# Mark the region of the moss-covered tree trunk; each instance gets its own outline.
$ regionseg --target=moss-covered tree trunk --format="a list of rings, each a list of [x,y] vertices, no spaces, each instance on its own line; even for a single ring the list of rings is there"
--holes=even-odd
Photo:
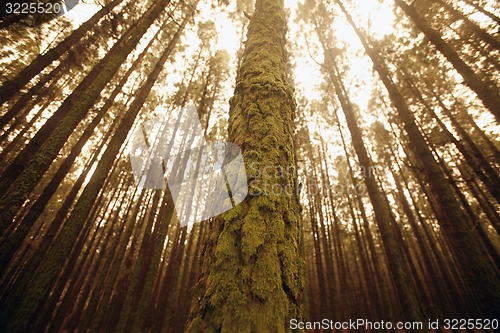
[[[285,49],[286,21],[283,0],[257,0],[255,10],[250,22],[245,49],[230,109],[229,139],[242,148],[250,185],[248,197],[235,208],[215,219],[210,227],[207,246],[204,250],[201,276],[199,283],[201,298],[193,305],[188,332],[290,332],[289,320],[293,318],[301,318],[303,295],[303,263],[300,255],[301,239],[301,226],[299,202],[294,190],[296,184],[294,146],[292,138],[293,118],[295,104],[288,76],[287,53]]]

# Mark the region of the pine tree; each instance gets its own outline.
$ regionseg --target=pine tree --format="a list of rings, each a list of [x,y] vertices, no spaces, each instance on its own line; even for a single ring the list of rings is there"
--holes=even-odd
[[[473,90],[482,101],[485,106],[495,117],[498,123],[500,120],[500,96],[497,90],[493,88],[491,83],[481,79],[479,75],[473,71],[473,69],[461,59],[457,52],[440,36],[438,32],[431,27],[418,13],[415,9],[402,0],[394,0],[397,5],[410,17],[415,24],[454,67],[463,78],[466,85]]]
[[[117,6],[124,0],[113,0],[107,4],[90,19],[84,23],[77,29],[70,34],[67,38],[55,47],[44,54],[40,55],[25,68],[18,73],[15,77],[3,84],[0,88],[0,104],[1,104],[10,99],[23,88],[26,84],[54,61],[71,48],[76,43],[102,18],[113,10]]]
[[[29,194],[49,167],[66,141],[80,121],[84,118],[102,90],[117,71],[128,55],[135,47],[143,35],[151,25],[161,14],[160,9],[164,8],[171,1],[163,0],[153,4],[128,32],[124,34],[103,59],[97,64],[72,93],[62,104],[56,113],[51,117],[17,156],[11,164],[2,174],[0,178],[0,189],[5,192],[0,201],[1,212],[0,217],[0,231],[4,231],[12,221]]]
[[[15,285],[15,289],[7,304],[15,311],[14,320],[8,321],[4,318],[11,330],[22,332],[33,324],[30,319],[40,305],[49,294],[52,286],[59,274],[58,266],[65,262],[72,250],[73,245],[87,220],[89,210],[101,189],[108,173],[129,131],[134,123],[135,119],[166,61],[171,54],[187,23],[192,18],[197,4],[193,5],[155,65],[147,80],[137,92],[135,98],[110,141],[107,148],[97,166],[96,170],[79,199],[55,241],[53,246],[45,254],[37,253],[38,261],[35,256],[35,263],[31,264],[37,267],[35,274],[39,277],[35,280],[24,279],[19,283]]]
[[[387,253],[389,265],[400,300],[403,315],[409,320],[416,321],[420,321],[424,318],[418,304],[419,302],[415,288],[410,281],[410,272],[404,254],[400,249],[399,241],[393,229],[395,226],[396,222],[384,194],[377,183],[374,175],[365,174],[364,179],[371,202],[375,212],[376,221],[380,231],[386,253]],[[373,164],[368,154],[363,141],[362,134],[356,119],[353,106],[348,97],[343,86],[342,79],[339,77],[338,66],[335,61],[335,56],[328,47],[325,51],[325,61],[328,72],[345,115],[348,126],[351,133],[353,144],[361,166],[365,170],[372,170]],[[324,47],[327,47],[323,36],[319,35]]]

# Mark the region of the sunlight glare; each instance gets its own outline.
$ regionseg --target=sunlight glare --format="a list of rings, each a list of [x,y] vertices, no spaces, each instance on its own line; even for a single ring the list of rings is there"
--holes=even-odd
[[[344,78],[347,88],[350,92],[352,101],[358,105],[362,111],[366,109],[372,93],[372,63],[364,54],[364,49],[358,37],[343,15],[338,15],[331,27],[340,45],[345,45],[348,53],[349,69]],[[353,5],[352,14],[358,22],[365,22],[364,26],[369,26],[369,33],[373,38],[380,39],[394,31],[394,20],[393,5],[391,1],[384,1],[380,3],[374,1],[356,0]],[[306,96],[313,99],[321,99],[316,87],[320,74],[318,66],[315,62],[322,62],[323,55],[311,55],[312,44],[305,53],[295,49],[292,55],[295,65],[295,80],[297,88]],[[291,40],[295,40],[297,44],[305,44],[306,38],[309,43],[317,43],[315,36],[304,32],[294,21],[294,16],[288,21]],[[285,0],[285,5],[295,14],[298,0]],[[365,121],[370,122],[376,120],[366,115]],[[313,45],[319,49],[322,49],[317,45]]]
[[[235,55],[239,47],[239,42],[240,42],[237,30],[236,30],[233,22],[229,19],[225,13],[221,13],[215,21],[216,27],[218,32],[218,36],[216,48],[218,50],[226,49],[230,55],[233,56]]]

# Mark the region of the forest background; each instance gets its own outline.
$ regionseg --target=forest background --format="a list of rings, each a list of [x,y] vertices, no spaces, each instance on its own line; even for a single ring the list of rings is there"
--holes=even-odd
[[[500,224],[499,133],[500,106],[499,83],[499,4],[492,0],[282,1],[278,0],[204,1],[155,1],[99,0],[81,3],[65,15],[56,18],[39,14],[6,16],[0,20],[0,127],[0,325],[6,332],[113,331],[151,332],[212,331],[243,332],[290,331],[290,320],[353,319],[426,322],[430,319],[482,318],[481,327],[500,318],[499,239]],[[249,195],[236,208],[208,221],[180,226],[170,191],[137,187],[130,163],[132,132],[142,130],[146,122],[194,104],[207,141],[232,142],[240,146],[247,169]],[[203,207],[195,203],[181,214],[189,215]],[[178,138],[191,144],[194,136]]]

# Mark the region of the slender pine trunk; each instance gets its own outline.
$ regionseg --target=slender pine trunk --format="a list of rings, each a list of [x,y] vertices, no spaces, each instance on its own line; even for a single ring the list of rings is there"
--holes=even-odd
[[[463,78],[466,85],[475,92],[484,105],[495,117],[498,123],[500,120],[500,96],[497,90],[489,86],[489,83],[484,81],[475,73],[473,69],[462,60],[457,52],[441,37],[439,33],[430,26],[417,12],[414,8],[402,0],[394,0],[396,3],[425,35],[429,40],[448,60]]]
[[[409,147],[419,162],[423,173],[437,204],[436,213],[444,234],[450,244],[454,254],[466,269],[465,273],[481,306],[483,313],[491,318],[496,318],[500,316],[500,281],[496,268],[492,266],[488,258],[488,254],[484,248],[480,239],[469,222],[458,199],[454,196],[454,192],[429,148],[425,139],[416,124],[412,113],[409,109],[404,98],[390,77],[388,69],[379,56],[369,44],[367,39],[357,27],[349,13],[339,0],[336,0],[363,44],[388,92],[392,102],[399,114],[409,138]],[[400,4],[400,0],[395,0]]]
[[[84,36],[89,31],[95,26],[100,19],[109,13],[119,4],[124,0],[114,0],[108,3],[91,18],[74,31],[64,40],[44,54],[37,57],[25,68],[12,79],[4,83],[0,88],[0,104],[2,104],[10,99],[23,88],[26,84],[54,61],[66,52]]]
[[[171,0],[161,0],[151,6],[148,10],[148,14],[139,19],[129,38],[123,37],[93,69],[85,78],[54,114],[37,133],[0,177],[0,192],[5,193],[0,200],[0,233],[4,231],[12,221],[19,209],[45,172],[50,166],[63,146],[78,124],[85,116],[100,94],[102,90],[115,74],[128,55],[135,47],[143,35],[151,25],[161,14],[161,11]]]

